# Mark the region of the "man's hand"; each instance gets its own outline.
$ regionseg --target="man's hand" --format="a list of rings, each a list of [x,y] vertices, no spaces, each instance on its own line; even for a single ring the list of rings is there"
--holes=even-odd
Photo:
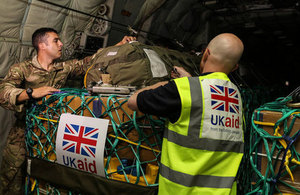
[[[183,67],[174,66],[174,69],[171,73],[171,77],[174,78],[189,77],[191,77],[191,74],[186,71]]]
[[[46,86],[42,87],[33,89],[33,93],[32,94],[33,98],[38,99],[50,94],[52,94],[52,93],[60,91],[61,90],[52,87]]]
[[[128,42],[135,41],[136,41],[136,37],[128,36],[124,36],[122,40],[120,42],[115,45],[116,46],[122,45]]]
[[[38,99],[50,94],[52,94],[52,93],[60,91],[60,90],[49,86],[46,86],[42,87],[33,89],[32,97],[35,99]],[[26,92],[26,90],[24,90],[17,98],[17,103],[21,103],[22,102],[30,99]]]

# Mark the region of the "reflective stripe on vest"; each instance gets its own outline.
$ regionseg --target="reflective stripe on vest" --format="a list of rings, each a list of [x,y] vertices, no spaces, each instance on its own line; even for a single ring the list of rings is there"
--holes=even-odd
[[[196,149],[214,151],[221,151],[230,152],[243,153],[243,142],[236,142],[224,140],[215,140],[204,138],[199,138],[195,136],[185,136],[175,133],[177,132],[172,131],[168,131],[164,133],[164,138],[167,138],[169,142],[172,142],[184,147]]]
[[[174,189],[182,189],[182,192],[201,192],[202,188],[215,194],[222,193],[229,194],[241,160],[243,155],[243,144],[242,120],[241,97],[236,87],[231,83],[226,74],[222,73],[214,73],[198,78],[193,77],[176,79],[174,80],[177,86],[180,95],[182,106],[181,114],[177,122],[168,124],[168,129],[164,135],[161,163],[160,181],[159,182],[160,194],[163,192],[173,193],[168,189],[171,189],[173,184]],[[218,83],[217,87],[225,91],[226,101],[233,102],[228,105],[223,104],[224,112],[218,107],[214,105],[215,110],[211,111],[209,107],[215,103],[210,100],[211,97],[209,89],[214,90],[215,86],[210,83]],[[212,114],[221,112],[226,115],[215,116]],[[216,89],[219,93],[221,90]]]
[[[196,176],[183,173],[175,171],[167,167],[162,164],[161,166],[161,170],[160,174],[166,178],[168,177],[173,179],[172,180],[172,181],[188,187],[198,186],[202,186],[214,188],[231,188],[235,177],[222,177],[206,175],[196,175]]]

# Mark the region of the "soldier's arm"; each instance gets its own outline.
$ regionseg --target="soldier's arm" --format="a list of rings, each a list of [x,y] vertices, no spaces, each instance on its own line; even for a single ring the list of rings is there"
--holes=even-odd
[[[81,76],[83,76],[88,69],[92,64],[91,65],[92,56],[87,56],[89,57],[86,57],[81,60],[73,59],[74,60],[69,60],[65,62],[63,62],[64,69],[67,69],[70,74],[69,73],[69,77],[74,78]]]
[[[8,109],[17,111],[21,112],[23,105],[18,105],[17,101],[17,97],[25,90],[22,88],[23,80],[24,82],[24,77],[22,69],[19,64],[14,64],[9,70],[7,74],[4,79],[0,82],[0,105],[5,108]]]
[[[86,72],[92,65],[91,61],[97,54],[98,53],[102,51],[102,49],[99,49],[94,55],[83,58],[85,59],[79,60],[75,59],[64,62],[64,67],[70,69],[70,76],[73,78],[75,78],[79,76],[83,76]],[[135,37],[129,36],[124,36],[122,40],[114,46],[119,46],[131,41],[135,41],[136,39]]]
[[[11,67],[8,72],[4,79],[0,82],[0,105],[5,108],[11,110],[18,111],[16,112],[21,112],[24,106],[23,102],[29,99],[29,98],[26,92],[26,89],[24,89],[26,80],[25,82],[26,67],[22,66],[25,64],[20,63],[22,64],[16,64],[12,66]],[[46,87],[42,87],[34,89],[32,94],[33,98],[40,98],[59,90],[52,87],[44,86]]]
[[[53,93],[61,90],[52,87],[46,86],[42,87],[41,87],[33,89],[32,96],[34,99],[38,99],[50,94],[54,94]],[[25,101],[30,99],[30,98],[26,92],[26,90],[25,90],[19,95],[18,95],[17,99],[17,103],[21,103]]]
[[[136,41],[136,37],[128,36],[124,36],[122,40],[115,45],[115,46],[119,46],[124,44],[128,42],[135,41]]]

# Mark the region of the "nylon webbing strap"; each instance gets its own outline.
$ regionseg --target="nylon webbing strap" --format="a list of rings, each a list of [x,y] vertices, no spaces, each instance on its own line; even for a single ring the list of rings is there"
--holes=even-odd
[[[139,194],[148,195],[152,195],[157,194],[158,187],[154,186],[148,187],[144,186],[136,185],[119,181],[106,179],[106,178],[71,168],[55,163],[48,161],[43,160],[36,158],[30,158],[30,156],[27,160],[27,171],[29,175],[37,179],[40,179],[48,182],[58,187],[66,189],[71,189],[75,192],[79,192],[83,194],[120,194],[141,195]]]

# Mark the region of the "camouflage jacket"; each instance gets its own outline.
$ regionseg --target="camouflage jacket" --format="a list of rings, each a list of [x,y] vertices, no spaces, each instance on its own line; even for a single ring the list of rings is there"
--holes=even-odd
[[[0,83],[0,105],[5,108],[19,112],[23,110],[25,104],[17,104],[16,102],[17,96],[23,92],[26,88],[30,87],[34,89],[39,87],[46,86],[50,86],[56,88],[60,88],[64,86],[68,78],[75,78],[79,76],[84,75],[86,71],[89,67],[91,57],[87,57],[82,60],[75,60],[77,59],[61,62],[53,63],[49,71],[44,70],[38,62],[37,59],[37,55],[30,60],[26,61],[11,66],[6,76]]]

